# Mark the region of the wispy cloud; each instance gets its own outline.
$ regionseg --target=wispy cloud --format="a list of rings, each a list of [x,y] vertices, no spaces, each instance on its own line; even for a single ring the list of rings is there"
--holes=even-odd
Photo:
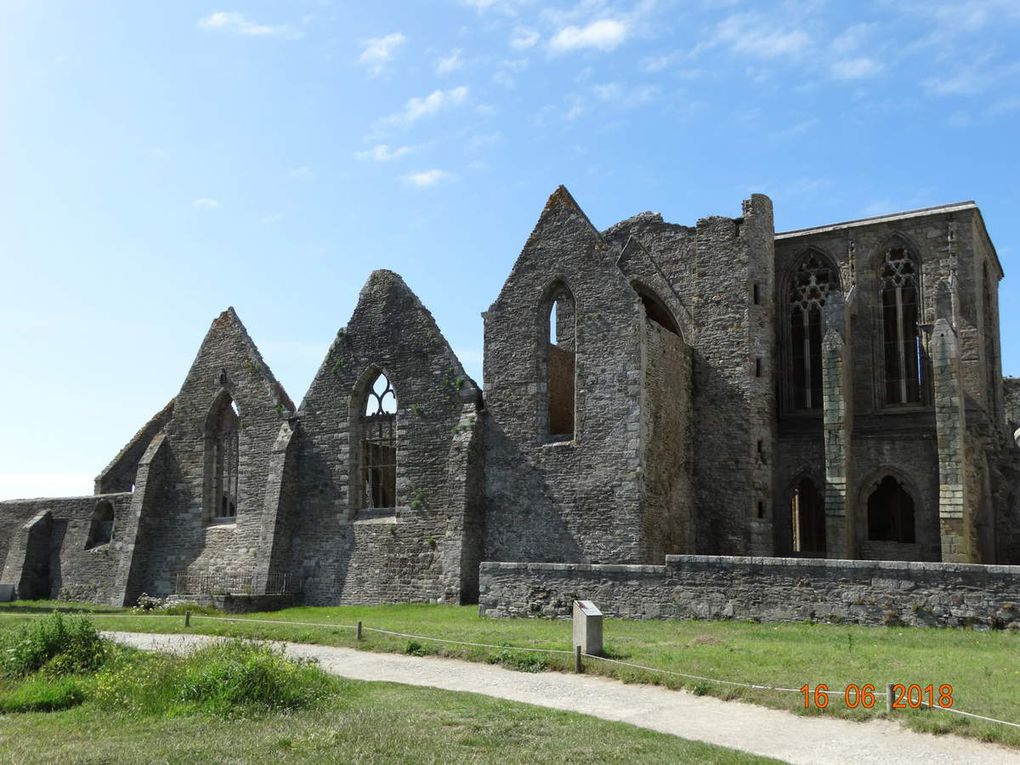
[[[378,144],[370,149],[356,152],[355,157],[360,160],[369,160],[379,162],[388,162],[399,158],[412,152],[412,148],[408,146],[400,146],[391,149],[387,144]]]
[[[468,89],[465,85],[446,90],[438,89],[423,97],[413,97],[407,101],[403,110],[384,119],[384,123],[388,124],[408,126],[425,117],[432,116],[446,109],[456,107],[464,102],[468,94]]]
[[[878,74],[882,69],[881,63],[870,57],[862,56],[834,61],[831,66],[831,73],[836,79],[847,80],[854,80],[867,78]]]
[[[283,214],[276,212],[263,215],[258,222],[262,225],[271,225],[279,223],[283,220]]]
[[[540,41],[540,34],[531,28],[518,26],[513,31],[510,40],[510,46],[516,50],[525,50],[533,47]]]
[[[217,199],[206,197],[201,197],[193,200],[192,205],[197,209],[209,211],[219,209],[221,205]]]
[[[802,29],[785,25],[780,26],[772,25],[765,19],[755,14],[743,13],[730,16],[717,25],[715,35],[706,47],[719,44],[726,46],[735,53],[758,58],[771,59],[788,56],[795,57],[804,54],[811,44],[811,36]]]
[[[459,69],[464,65],[460,55],[462,50],[458,48],[453,50],[447,55],[436,60],[435,65],[435,72],[440,75],[448,74]]]
[[[564,53],[586,48],[607,51],[613,50],[627,39],[629,32],[629,26],[625,21],[614,19],[601,19],[582,26],[569,25],[560,30],[550,41],[550,49],[557,53]]]
[[[405,44],[406,38],[401,32],[395,32],[381,37],[371,38],[365,41],[363,49],[359,57],[358,62],[374,74],[379,74],[392,59],[399,48]]]
[[[290,25],[272,25],[255,22],[250,20],[242,14],[237,12],[225,12],[219,11],[211,14],[199,20],[198,27],[205,30],[250,37],[273,37],[289,39],[295,39],[300,37],[300,33]]]
[[[313,169],[307,166],[301,166],[292,169],[289,173],[289,177],[300,180],[313,180],[316,176],[316,175]]]
[[[451,174],[439,169],[431,169],[403,176],[406,182],[418,188],[425,188],[434,186],[451,181],[453,177]]]
[[[793,138],[804,134],[815,128],[820,122],[819,118],[813,117],[796,123],[788,127],[769,133],[769,138],[776,140],[781,140]]]

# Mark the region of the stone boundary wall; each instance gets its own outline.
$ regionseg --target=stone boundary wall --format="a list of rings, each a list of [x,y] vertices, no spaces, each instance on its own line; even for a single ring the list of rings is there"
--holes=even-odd
[[[607,616],[620,618],[733,619],[773,622],[812,621],[873,625],[962,626],[1020,629],[1020,566],[996,566],[918,562],[804,559],[789,558],[683,555],[666,557],[666,565],[622,565],[482,562],[480,572],[480,614],[490,616],[570,617],[573,599],[592,600]]]

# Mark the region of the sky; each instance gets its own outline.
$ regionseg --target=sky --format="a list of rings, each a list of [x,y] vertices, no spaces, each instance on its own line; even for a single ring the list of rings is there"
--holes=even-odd
[[[382,267],[398,271],[430,310],[472,377],[481,380],[482,321],[552,190],[564,183],[600,230],[646,209],[688,226],[709,215],[739,216],[741,199],[762,192],[773,198],[777,231],[969,199],[978,202],[1008,277],[1000,284],[1004,372],[1020,376],[1020,161],[1020,4],[1014,0],[804,2],[449,0],[409,2],[185,2],[0,0],[0,396],[5,403],[0,439],[0,498],[90,494],[93,478],[145,421],[175,395],[213,318],[231,304],[291,397],[299,403],[338,329],[346,324],[369,272]]]

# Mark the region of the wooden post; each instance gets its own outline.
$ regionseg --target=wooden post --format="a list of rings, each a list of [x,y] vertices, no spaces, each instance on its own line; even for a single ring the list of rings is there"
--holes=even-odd
[[[356,625],[356,640],[361,642],[362,638],[362,621],[359,620]]]
[[[185,627],[190,627],[191,612],[190,610],[186,610],[184,615],[185,619]]]
[[[579,645],[575,645],[574,649],[574,669],[575,673],[583,673],[582,656],[582,647]]]

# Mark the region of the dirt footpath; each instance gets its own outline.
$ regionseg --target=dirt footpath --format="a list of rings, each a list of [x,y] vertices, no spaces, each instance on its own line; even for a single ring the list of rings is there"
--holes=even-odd
[[[489,665],[435,657],[417,657],[294,643],[278,643],[292,656],[316,659],[323,669],[332,674],[360,680],[385,681],[475,693],[627,723],[660,732],[780,759],[792,763],[979,763],[983,765],[1020,764],[1020,752],[959,737],[914,733],[891,721],[877,720],[863,723],[820,717],[805,717],[735,701],[728,701],[652,686],[630,685],[606,678],[550,672],[529,674]],[[105,632],[106,637],[142,649],[183,652],[218,639],[210,636]]]

